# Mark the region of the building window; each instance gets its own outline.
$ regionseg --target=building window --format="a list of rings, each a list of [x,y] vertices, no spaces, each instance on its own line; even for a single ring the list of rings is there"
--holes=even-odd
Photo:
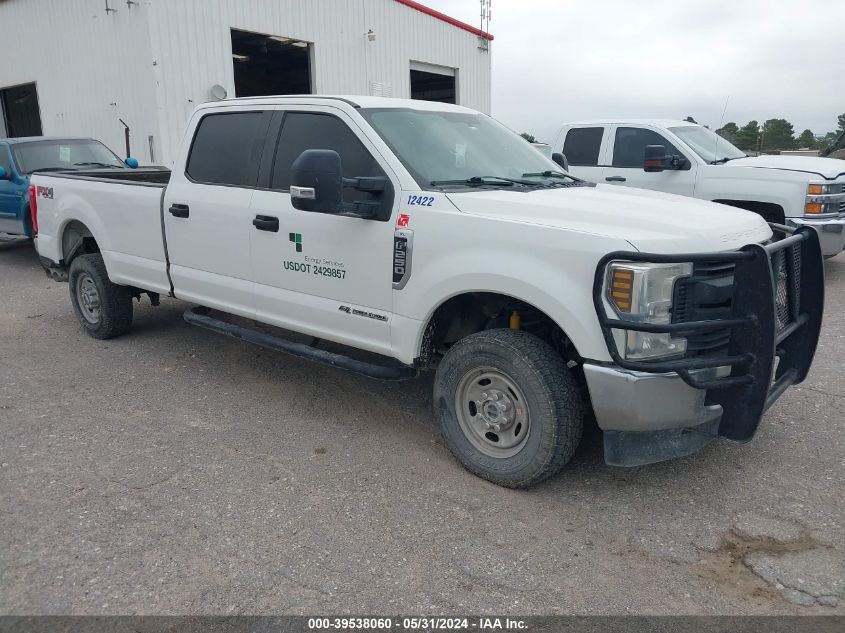
[[[268,35],[232,29],[231,34],[235,92],[236,97],[294,94],[308,94],[312,93],[311,68],[311,60],[312,44],[293,38],[275,35]]]
[[[424,100],[455,104],[457,103],[456,72],[454,68],[443,67],[431,64],[416,62],[411,62],[410,73],[410,95],[412,99]]]

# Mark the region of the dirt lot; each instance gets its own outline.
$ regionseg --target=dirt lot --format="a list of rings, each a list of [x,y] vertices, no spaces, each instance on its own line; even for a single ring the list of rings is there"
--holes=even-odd
[[[187,305],[174,300],[136,309],[135,330],[123,338],[101,343],[83,334],[70,309],[67,286],[46,279],[30,246],[0,245],[0,613],[168,613],[381,613],[826,614],[845,613],[845,383],[841,361],[845,353],[845,255],[827,262],[827,308],[820,351],[808,382],[790,390],[766,416],[756,439],[748,444],[715,443],[691,458],[631,470],[604,466],[598,431],[588,432],[573,462],[555,479],[529,492],[500,489],[465,472],[442,445],[430,410],[431,377],[395,384],[379,383],[244,344],[185,324],[180,315]]]

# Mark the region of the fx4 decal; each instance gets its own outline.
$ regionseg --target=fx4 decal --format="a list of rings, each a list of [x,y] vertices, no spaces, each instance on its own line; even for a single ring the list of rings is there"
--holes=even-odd
[[[54,197],[53,189],[52,187],[38,186],[36,188],[36,196],[51,199]]]

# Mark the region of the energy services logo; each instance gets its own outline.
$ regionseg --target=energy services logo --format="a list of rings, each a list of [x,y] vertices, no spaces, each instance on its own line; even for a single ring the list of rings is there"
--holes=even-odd
[[[302,242],[302,235],[298,233],[289,233],[289,241],[295,244],[295,248],[297,253],[301,253],[303,249]]]

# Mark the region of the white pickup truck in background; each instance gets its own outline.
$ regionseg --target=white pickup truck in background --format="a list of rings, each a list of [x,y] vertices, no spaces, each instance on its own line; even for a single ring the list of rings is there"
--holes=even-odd
[[[803,381],[811,365],[822,323],[823,269],[816,231],[768,225],[759,215],[682,197],[588,183],[562,171],[528,143],[487,116],[450,104],[368,97],[293,96],[239,99],[199,106],[192,114],[172,173],[148,170],[34,174],[30,191],[38,253],[55,278],[69,281],[71,303],[82,327],[97,339],[126,334],[133,320],[133,298],[170,296],[201,306],[184,312],[188,322],[250,342],[381,379],[410,378],[419,370],[435,369],[434,407],[446,445],[470,471],[505,486],[527,487],[553,475],[568,461],[580,440],[585,413],[591,409],[604,433],[605,460],[614,465],[637,465],[690,454],[718,436],[744,442],[752,438],[765,410],[791,385]],[[226,320],[233,314],[314,338],[309,345]],[[322,339],[355,349],[343,354],[317,346]],[[355,348],[384,356],[381,362],[357,358]]]
[[[564,126],[553,144],[554,152],[565,155],[571,173],[587,180],[666,192],[713,201],[753,211],[769,221],[794,227],[810,226],[818,230],[823,256],[830,257],[839,254],[845,246],[845,163],[831,158],[796,156],[768,156],[750,157],[704,126],[683,121],[650,119],[646,120],[631,120],[577,121]],[[650,157],[644,155],[650,146]]]

